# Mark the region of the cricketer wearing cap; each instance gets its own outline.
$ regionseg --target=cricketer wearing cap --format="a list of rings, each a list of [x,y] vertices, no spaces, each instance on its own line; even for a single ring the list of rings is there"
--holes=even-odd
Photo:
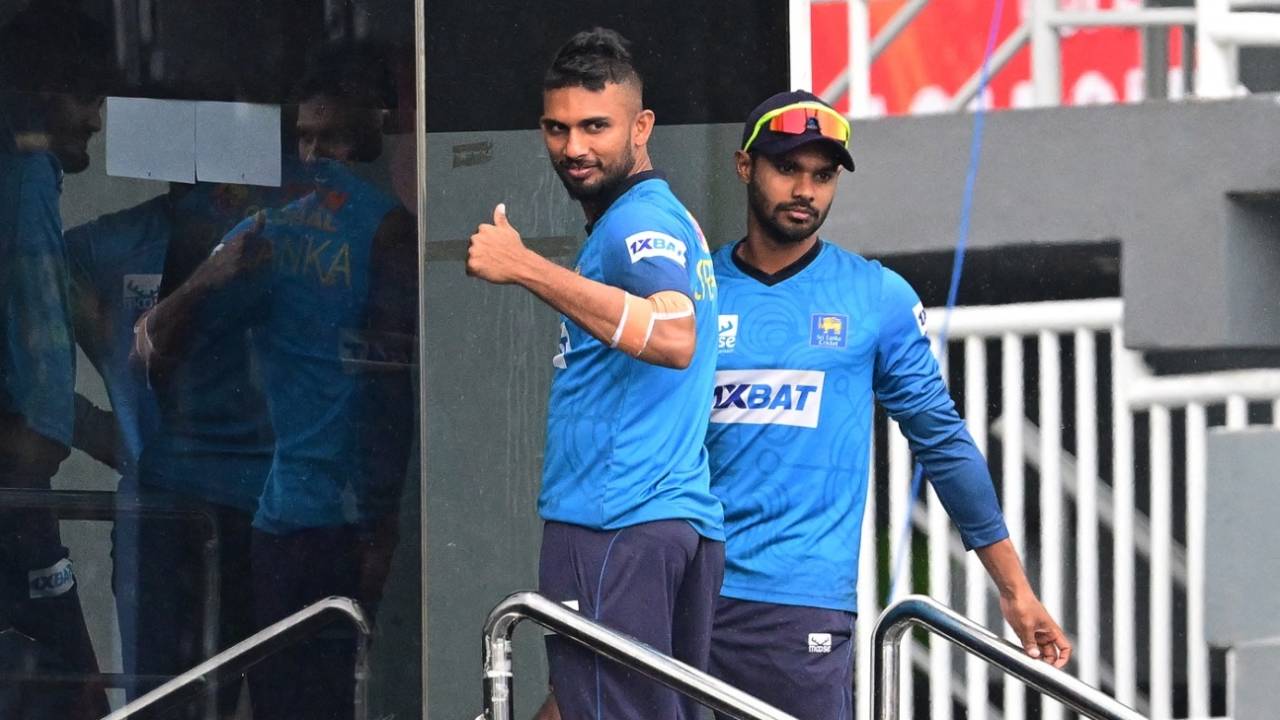
[[[720,286],[719,343],[715,393],[708,436],[713,492],[724,502],[726,517],[726,572],[713,630],[712,673],[798,717],[850,718],[857,569],[867,481],[874,401],[879,401],[901,427],[968,548],[976,550],[1000,592],[1002,612],[1030,655],[1063,666],[1071,645],[1032,591],[1009,539],[987,467],[955,409],[930,350],[920,300],[899,274],[820,239],[817,233],[833,202],[841,167],[853,171],[847,120],[808,92],[790,92],[768,98],[749,115],[735,159],[737,172],[748,193],[747,236],[715,253],[714,263]]]
[[[706,668],[711,616],[723,569],[722,510],[710,491],[704,440],[714,372],[716,303],[709,253],[696,223],[651,164],[646,147],[655,116],[642,105],[642,85],[623,39],[612,31],[598,29],[577,34],[560,50],[546,76],[541,126],[552,164],[572,197],[581,203],[590,225],[574,273],[527,250],[499,204],[491,224],[481,225],[471,239],[466,272],[490,282],[521,284],[561,313],[560,347],[551,391],[540,512],[545,522],[539,574],[541,593],[694,666]],[[563,718],[692,718],[696,710],[659,685],[554,636],[547,641],[551,684]]]

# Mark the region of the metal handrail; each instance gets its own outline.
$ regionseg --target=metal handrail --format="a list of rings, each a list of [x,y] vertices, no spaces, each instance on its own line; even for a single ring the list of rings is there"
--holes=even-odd
[[[220,530],[214,511],[205,505],[189,501],[177,495],[153,498],[107,491],[60,490],[0,488],[0,510],[50,510],[58,519],[103,522],[114,521],[123,516],[157,519],[199,518],[208,530],[202,550],[205,588],[201,642],[206,658],[216,652],[219,640],[220,588],[221,577],[219,563],[221,548]],[[87,680],[100,682],[107,687],[131,688],[142,682],[148,682],[157,677],[126,674],[100,673],[91,675],[47,677],[48,682],[81,682]],[[29,681],[15,676],[0,676],[8,682]]]
[[[356,631],[355,692],[355,720],[365,720],[367,716],[368,647],[371,630],[364,613],[353,599],[341,597],[330,597],[309,606],[273,624],[203,662],[106,716],[103,720],[157,717],[165,711],[217,685],[220,679],[240,676],[255,664],[286,647],[317,634],[321,628],[343,617],[348,617]]]
[[[484,667],[484,713],[476,720],[513,720],[511,641],[515,626],[521,621],[527,619],[600,655],[638,672],[712,709],[743,720],[796,720],[795,718],[720,680],[660,653],[639,641],[607,628],[535,592],[518,592],[509,596],[493,608],[485,621],[483,635]]]
[[[899,720],[898,701],[900,694],[900,643],[912,625],[921,626],[1020,680],[1035,689],[1061,702],[1082,715],[1099,720],[1148,720],[1143,715],[1097,689],[1040,660],[1030,658],[1019,648],[1003,640],[985,628],[928,597],[912,594],[887,608],[878,619],[873,636],[873,696],[876,720]]]

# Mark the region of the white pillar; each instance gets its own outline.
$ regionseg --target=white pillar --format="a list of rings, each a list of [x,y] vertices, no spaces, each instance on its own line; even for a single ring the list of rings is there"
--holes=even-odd
[[[871,59],[870,55],[871,37],[869,13],[866,0],[848,0],[848,64],[847,69],[849,85],[849,115],[856,118],[870,116],[870,102]]]
[[[1196,0],[1197,23],[1196,44],[1195,95],[1204,98],[1223,98],[1232,96],[1238,81],[1238,51],[1235,46],[1221,43],[1214,38],[1214,28],[1225,22],[1230,12],[1230,0]]]
[[[813,90],[811,44],[811,29],[810,0],[789,0],[788,27],[789,35],[790,89]]]
[[[1062,96],[1061,78],[1060,39],[1057,31],[1049,22],[1049,18],[1056,9],[1056,0],[1030,0],[1029,20],[1031,28],[1030,42],[1031,46],[1032,78],[1035,91],[1036,105],[1042,107],[1052,107],[1060,104]]]

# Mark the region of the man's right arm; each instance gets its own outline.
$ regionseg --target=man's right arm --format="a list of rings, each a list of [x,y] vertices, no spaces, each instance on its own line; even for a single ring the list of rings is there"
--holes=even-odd
[[[624,289],[587,278],[557,265],[525,247],[518,233],[507,220],[504,206],[495,209],[494,223],[481,225],[471,239],[467,264],[467,273],[495,283],[522,285],[601,342],[651,364],[680,369],[687,367],[692,360],[696,342],[696,325],[693,302],[685,292],[668,288],[636,297]]]
[[[236,279],[250,275],[271,259],[271,244],[261,235],[264,219],[260,213],[247,227],[245,222],[232,232],[193,273],[190,278],[164,300],[140,317],[135,326],[133,355],[144,364],[149,374],[166,371],[174,360],[181,358],[196,333],[204,330],[203,315],[216,296]]]

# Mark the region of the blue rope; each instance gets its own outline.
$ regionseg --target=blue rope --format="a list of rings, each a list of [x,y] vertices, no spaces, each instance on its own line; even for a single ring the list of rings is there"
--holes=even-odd
[[[957,241],[945,311],[939,337],[939,346],[945,350],[947,346],[951,316],[956,303],[965,259],[965,254],[970,232],[974,190],[979,169],[986,114],[984,94],[989,82],[989,64],[993,53],[1003,11],[1004,0],[997,0],[991,18],[977,89],[973,131],[961,207]],[[886,603],[892,602],[898,595],[904,569],[904,561],[912,530],[911,518],[913,506],[923,484],[924,468],[916,461],[902,529],[898,542],[895,566],[891,575],[890,588]]]

